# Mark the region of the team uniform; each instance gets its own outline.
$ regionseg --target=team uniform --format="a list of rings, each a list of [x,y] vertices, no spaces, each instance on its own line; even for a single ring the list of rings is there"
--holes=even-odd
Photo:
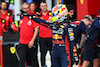
[[[13,23],[13,20],[11,12],[12,11],[6,10],[6,13],[3,14],[1,10],[1,18],[5,20],[6,21],[5,26],[7,30],[9,26],[9,25]],[[9,24],[9,22],[10,22],[10,23]]]
[[[61,24],[58,30],[57,31],[56,27],[54,27],[52,28],[53,38],[53,48],[52,59],[53,67],[70,67],[71,65],[71,59],[70,52],[71,54],[70,49],[70,47],[74,49],[72,50],[75,51],[75,52],[72,53],[75,53],[74,56],[76,55],[76,52],[75,41],[73,30],[73,27],[72,29],[69,23],[66,23],[66,20],[65,23]]]
[[[52,30],[48,28],[41,25],[39,25],[39,31],[40,29],[39,34],[39,42],[40,46],[41,58],[41,65],[44,66],[45,66],[45,61],[47,50],[51,51],[50,52],[50,56],[51,55],[52,47]],[[44,16],[41,10],[40,13],[37,13],[37,16],[42,19],[45,20],[50,21],[51,16],[49,11],[47,9],[47,14],[45,15]]]
[[[19,67],[25,67],[25,63],[27,55],[29,55],[30,59],[31,57],[32,62],[32,66],[37,67],[39,67],[37,59],[37,51],[36,53],[37,50],[35,46],[36,44],[37,46],[36,42],[35,42],[33,47],[30,49],[29,50],[28,45],[32,38],[34,33],[34,30],[37,26],[35,22],[32,20],[28,18],[30,17],[23,16],[23,18],[20,22],[20,37],[19,41],[20,45],[18,47],[18,52],[20,59],[19,63]]]
[[[0,18],[0,36],[3,36],[3,32],[5,25],[5,20]]]
[[[96,45],[99,37],[100,31],[100,23],[99,19],[100,19],[98,16],[96,19],[94,19],[93,23],[90,25],[86,35],[85,42],[83,46],[84,50],[84,60],[91,61],[94,59],[98,58],[98,56],[97,45]]]
[[[73,21],[75,22],[71,22],[71,25],[73,28],[75,36],[75,42],[78,44],[79,43],[80,43],[81,36],[82,34],[86,35],[86,32],[87,28],[83,21]],[[79,48],[77,48],[78,52],[80,56],[80,59],[82,59],[81,56],[82,58],[82,53],[83,51]],[[82,51],[82,52],[81,53],[81,51]],[[72,61],[72,63],[73,63],[73,62]],[[78,45],[77,45],[77,46],[78,46]]]
[[[71,27],[72,26],[74,30],[75,37],[76,43],[80,37],[81,39],[81,34],[86,34],[86,30],[87,28],[83,21],[75,21],[71,23]]]
[[[37,16],[36,11],[32,12],[31,9],[29,14],[32,15],[32,14],[36,16]]]

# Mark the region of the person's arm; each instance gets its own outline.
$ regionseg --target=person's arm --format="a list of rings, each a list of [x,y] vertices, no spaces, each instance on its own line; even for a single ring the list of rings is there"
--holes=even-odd
[[[83,46],[86,34],[82,34],[81,37],[81,39],[79,47],[81,49]]]
[[[3,38],[4,37],[0,35],[0,43],[1,41]]]
[[[73,30],[74,29],[69,26],[66,26],[65,29],[65,31],[68,37],[68,39],[70,43],[70,47],[69,48],[71,47],[71,53],[73,57],[74,65],[76,65],[76,67],[79,63],[79,59],[76,46],[74,35]],[[66,46],[66,45],[65,44],[65,46]]]
[[[100,16],[99,14],[97,18],[94,18],[96,19],[92,22],[94,23],[95,21],[95,27],[99,28],[100,30],[100,20],[99,22],[100,18]]]
[[[51,23],[46,22],[48,21],[35,17],[35,19],[33,15],[32,21],[33,20],[37,23],[39,23],[37,24],[43,23],[47,25],[53,24]]]
[[[19,23],[18,21],[14,21],[11,26],[11,27],[15,33],[15,31],[19,32],[20,31],[19,28],[20,30]]]
[[[52,27],[53,23],[47,23],[52,21],[47,21],[39,18],[39,17],[34,16],[36,15],[30,15],[21,10],[22,15],[25,16],[29,17],[29,18],[39,24],[49,28]]]
[[[13,23],[13,19],[12,14],[9,16],[10,25],[11,27]]]
[[[81,38],[79,46],[80,50],[83,46],[86,34],[86,32],[87,28],[85,24],[82,24],[81,31],[82,31]]]
[[[32,48],[34,44],[34,42],[38,34],[39,29],[37,28],[39,27],[35,28],[35,30],[32,38],[28,45],[28,48]]]

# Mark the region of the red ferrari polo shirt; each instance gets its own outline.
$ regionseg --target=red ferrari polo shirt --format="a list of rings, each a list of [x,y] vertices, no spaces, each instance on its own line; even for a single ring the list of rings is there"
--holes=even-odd
[[[13,20],[12,15],[10,11],[6,10],[7,11],[3,14],[1,10],[1,18],[5,20],[6,21],[5,26],[7,30],[8,28],[9,22],[9,20],[11,25],[13,22]]]
[[[34,29],[36,28],[36,22],[32,21],[34,20],[29,19],[29,17],[25,17],[25,15],[22,20],[20,22],[20,36],[19,43],[24,44],[29,44],[29,42],[30,42],[32,38],[34,33]]]
[[[52,30],[48,28],[41,25],[40,25],[39,29],[40,29],[39,37],[46,38],[51,38],[52,36]],[[40,19],[41,18],[45,20],[49,20],[51,17],[51,15],[49,15],[49,11],[47,9],[47,14],[45,15],[42,14],[42,10],[40,13],[41,15]]]

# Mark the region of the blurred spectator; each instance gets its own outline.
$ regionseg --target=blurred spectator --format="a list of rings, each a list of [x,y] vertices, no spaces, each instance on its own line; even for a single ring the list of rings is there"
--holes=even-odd
[[[15,1],[11,0],[9,6],[9,8],[7,9],[12,10],[12,14],[14,15],[14,11],[15,5],[14,7],[14,2]]]
[[[36,9],[35,11],[36,7],[35,2],[31,2],[30,5],[30,13],[28,14],[32,14],[36,16]]]
[[[10,27],[13,22],[12,14],[10,10],[7,10],[7,3],[3,1],[2,0],[1,7],[1,18],[5,20],[6,22],[6,28],[7,30],[9,26]],[[9,22],[10,22],[10,23],[9,24]]]
[[[75,10],[75,7],[73,5],[69,4],[67,6],[69,16],[68,18],[71,22],[75,19],[73,19]]]
[[[0,3],[0,10],[1,8],[1,1]]]
[[[24,2],[24,0],[20,0],[21,7],[21,9]]]
[[[8,9],[12,11],[13,21],[14,19],[14,11],[15,7],[14,4],[14,0],[11,0],[9,6],[9,8]]]

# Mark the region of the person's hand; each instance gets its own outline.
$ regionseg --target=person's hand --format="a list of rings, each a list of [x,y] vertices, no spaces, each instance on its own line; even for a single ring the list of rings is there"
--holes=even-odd
[[[74,63],[73,67],[80,67],[80,65],[78,63],[77,65]]]
[[[1,35],[0,38],[0,43],[3,37]]]
[[[1,39],[0,41],[1,43]]]
[[[28,45],[28,48],[32,48],[34,44],[34,41],[30,41]]]
[[[81,61],[79,58],[79,63],[80,65]]]

